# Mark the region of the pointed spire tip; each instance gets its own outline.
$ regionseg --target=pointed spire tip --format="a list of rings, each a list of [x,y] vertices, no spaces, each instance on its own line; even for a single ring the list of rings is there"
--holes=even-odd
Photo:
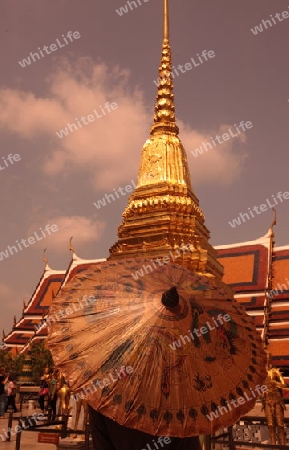
[[[169,40],[169,13],[168,0],[164,0],[164,34],[163,39],[165,40]]]
[[[151,135],[160,134],[167,134],[178,135],[179,130],[176,124],[175,107],[173,89],[172,64],[171,50],[169,40],[169,5],[168,0],[163,0],[163,12],[164,24],[161,61],[159,68],[158,89],[156,100],[154,118],[154,123],[151,128]]]
[[[69,242],[69,249],[72,254],[76,253],[75,252],[74,248],[72,244],[73,236],[71,236]]]

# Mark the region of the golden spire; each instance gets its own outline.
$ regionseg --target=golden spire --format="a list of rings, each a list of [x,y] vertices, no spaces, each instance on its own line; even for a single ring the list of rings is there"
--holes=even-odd
[[[166,256],[174,250],[176,257],[176,262],[186,265],[199,273],[207,273],[215,275],[218,280],[222,278],[223,268],[217,259],[217,253],[209,243],[209,232],[205,225],[205,219],[197,198],[193,191],[186,153],[178,135],[179,131],[176,124],[173,87],[171,50],[169,40],[169,15],[168,0],[163,0],[163,31],[161,63],[159,69],[159,78],[154,117],[154,123],[151,128],[150,137],[143,146],[136,190],[132,194],[123,215],[123,220],[118,229],[118,241],[110,249],[110,258],[134,257],[138,256],[156,258]],[[182,248],[188,249],[185,253],[179,250]]]
[[[164,0],[164,40],[166,39],[168,42],[169,38],[169,31],[170,33],[169,24],[169,0]]]
[[[179,131],[178,127],[176,125],[175,110],[173,89],[172,66],[171,50],[169,40],[169,13],[168,0],[164,0],[164,13],[163,36],[162,50],[161,63],[159,69],[158,89],[155,108],[154,119],[154,124],[151,129],[151,135],[153,135],[164,132],[178,135]]]
[[[169,39],[169,11],[168,0],[163,0],[163,33],[161,62],[159,68],[158,88],[154,113],[154,123],[151,128],[150,137],[145,144],[143,148],[138,180],[137,188],[163,182],[170,185],[179,186],[187,191],[192,191],[190,172],[188,166],[186,153],[178,136],[179,130],[176,124],[175,110],[173,88],[172,65],[171,49]]]
[[[168,0],[164,0],[164,34],[163,38],[167,40],[169,40],[169,13]]]

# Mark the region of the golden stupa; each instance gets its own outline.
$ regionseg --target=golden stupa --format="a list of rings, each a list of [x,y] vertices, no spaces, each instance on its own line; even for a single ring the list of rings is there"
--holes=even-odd
[[[159,69],[159,83],[155,106],[154,123],[151,128],[150,137],[143,146],[137,186],[130,198],[127,206],[123,214],[123,220],[118,229],[118,240],[110,249],[110,259],[141,256],[156,258],[163,257],[170,252],[181,248],[187,251],[176,252],[175,262],[183,264],[190,268],[195,272],[215,276],[216,281],[220,281],[223,275],[223,267],[217,260],[217,252],[208,242],[210,235],[205,223],[205,217],[199,205],[199,201],[192,188],[186,153],[178,135],[179,131],[176,123],[173,87],[171,50],[169,38],[169,23],[168,0],[164,0],[164,25],[161,63]]]

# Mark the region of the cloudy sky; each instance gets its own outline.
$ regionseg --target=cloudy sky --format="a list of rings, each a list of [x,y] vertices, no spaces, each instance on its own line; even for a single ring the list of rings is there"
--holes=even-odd
[[[162,0],[136,0],[137,8],[122,0],[57,0],[2,0],[0,8],[0,54],[1,58],[0,91],[0,152],[1,220],[0,253],[37,233],[44,238],[0,261],[0,296],[2,303],[0,330],[10,331],[15,313],[19,319],[23,300],[30,297],[43,271],[42,251],[46,246],[50,267],[65,270],[71,257],[68,248],[69,237],[73,235],[77,254],[86,259],[106,257],[110,246],[115,242],[117,227],[128,199],[126,195],[104,207],[96,208],[93,204],[114,190],[136,181],[142,146],[149,135],[153,112],[161,44]],[[272,220],[272,212],[265,211],[233,228],[229,223],[240,214],[275,197],[277,201],[278,225],[276,229],[276,245],[288,245],[289,200],[278,201],[276,194],[289,191],[288,170],[288,117],[289,109],[288,60],[289,8],[286,0],[244,0],[238,3],[227,0],[171,0],[171,36],[174,67],[195,61],[196,65],[175,77],[176,109],[181,138],[187,151],[193,186],[205,215],[213,246],[256,239],[266,233]],[[252,127],[196,157],[191,151],[231,128],[232,132],[241,121],[252,123]],[[81,117],[93,114],[94,109],[99,116],[60,139],[56,133]],[[205,51],[214,51],[215,57],[198,65],[197,55]],[[271,16],[273,21],[262,32],[254,28]],[[106,102],[118,104],[115,110],[100,114]],[[57,224],[58,231],[48,236],[43,227]],[[35,54],[29,65],[23,61],[36,52],[40,53],[40,60]],[[20,155],[14,158],[7,159],[9,154]]]

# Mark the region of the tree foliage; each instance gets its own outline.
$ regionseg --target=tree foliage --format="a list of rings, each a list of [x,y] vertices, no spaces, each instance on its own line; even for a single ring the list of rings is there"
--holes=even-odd
[[[40,341],[36,342],[33,341],[30,347],[31,367],[32,377],[35,382],[39,383],[40,379],[43,374],[46,367],[53,367],[53,359],[50,350],[45,347],[45,340]]]
[[[10,373],[12,376],[17,378],[21,373],[24,365],[25,359],[25,355],[23,354],[12,355],[8,350],[2,349],[0,351],[0,366],[4,368],[6,372],[6,373]]]

